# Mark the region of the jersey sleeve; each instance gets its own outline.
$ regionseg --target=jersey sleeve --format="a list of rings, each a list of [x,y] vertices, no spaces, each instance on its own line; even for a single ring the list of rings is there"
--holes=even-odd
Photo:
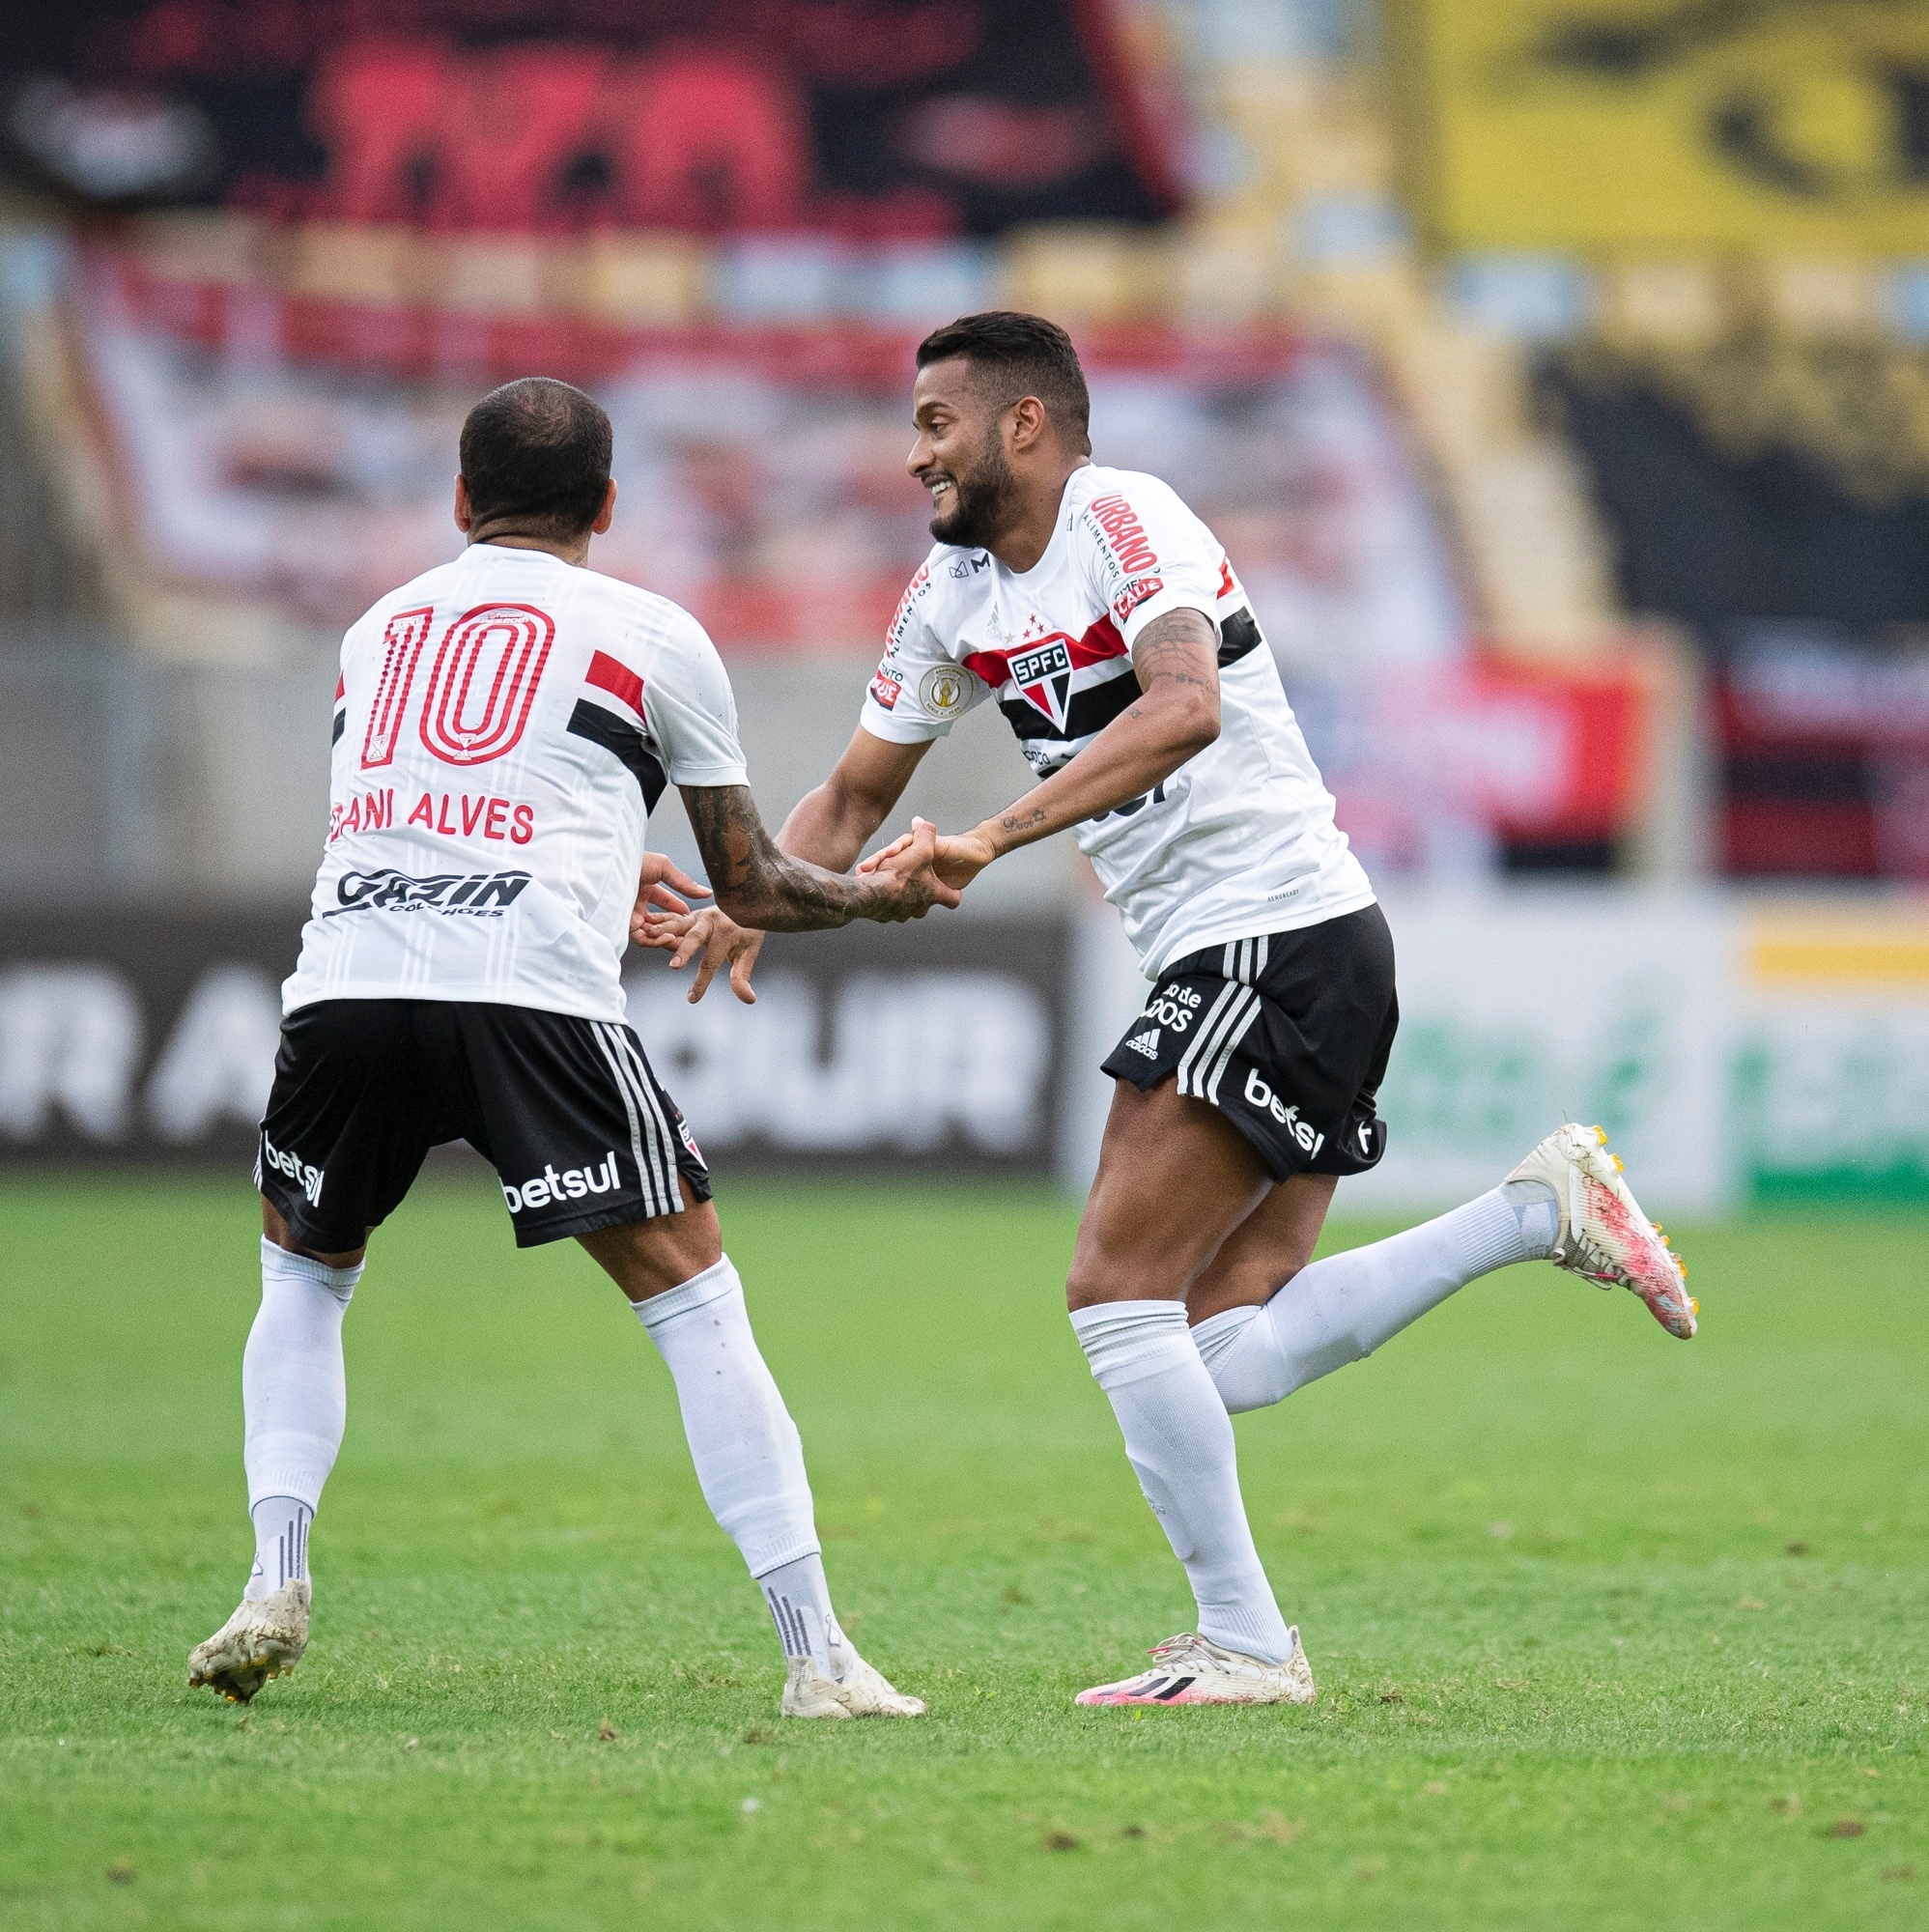
[[[926,743],[948,734],[953,724],[984,698],[989,688],[973,671],[956,662],[944,648],[929,620],[935,560],[927,559],[907,587],[888,635],[886,651],[870,683],[861,712],[860,725],[878,739],[899,744]]]
[[[667,775],[671,784],[709,787],[747,785],[747,765],[739,740],[737,711],[727,673],[712,640],[693,616],[676,611],[657,650],[645,695],[648,719],[663,751]]]
[[[1173,609],[1197,610],[1217,629],[1216,611],[1225,558],[1219,543],[1171,488],[1152,476],[1126,475],[1118,487],[1099,494],[1078,513],[1074,528],[1082,564],[1129,651],[1149,622]]]

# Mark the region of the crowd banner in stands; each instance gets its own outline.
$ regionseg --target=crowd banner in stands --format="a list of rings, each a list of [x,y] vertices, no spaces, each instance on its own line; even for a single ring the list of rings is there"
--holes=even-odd
[[[1631,611],[1666,614],[1705,632],[1748,619],[1863,626],[1922,622],[1929,613],[1929,346],[1874,336],[1812,340],[1753,330],[1708,344],[1609,345],[1595,337],[1569,346],[1550,358],[1542,373],[1615,527],[1623,602]],[[1925,195],[1921,233],[1929,238],[1929,195]]]
[[[1059,922],[980,920],[771,939],[758,968],[759,1002],[746,1009],[720,986],[697,1008],[686,1004],[689,978],[669,974],[661,955],[634,954],[627,984],[632,1020],[702,1146],[724,1168],[851,1169],[852,1164],[1038,1177],[1050,1174],[1059,1094],[1065,930]],[[190,915],[134,906],[101,914],[14,915],[0,921],[0,1162],[222,1162],[244,1174],[271,1077],[280,1021],[279,983],[294,964],[302,914]]]
[[[1929,11],[1917,6],[1815,0],[1708,5],[1708,0],[1402,0],[1390,10],[1404,66],[1414,147],[1411,183],[1439,239],[1461,248],[1761,246],[1914,255],[1929,223]]]
[[[1564,1115],[1606,1126],[1652,1209],[1665,1216],[1716,1214],[1756,1200],[1929,1201],[1929,913],[1874,897],[1815,903],[1601,886],[1521,890],[1413,889],[1385,895],[1400,959],[1402,1030],[1380,1100],[1391,1140],[1382,1167],[1343,1186],[1341,1211],[1418,1213],[1485,1191]],[[1097,906],[1072,919],[932,919],[907,927],[774,938],[759,964],[759,1003],[746,1009],[720,988],[693,1009],[685,980],[638,955],[627,979],[631,1018],[719,1172],[996,1174],[1088,1182],[1111,1090],[1097,1064],[1138,1012],[1147,992],[1112,910]],[[109,913],[22,917],[0,922],[0,1163],[219,1163],[243,1176],[271,1072],[279,1017],[277,987],[296,947],[299,914],[204,916],[119,906]]]
[[[14,172],[99,205],[201,202],[290,220],[526,234],[600,228],[707,233],[824,229],[865,236],[991,235],[1019,220],[1147,221],[1174,212],[1179,199],[1169,147],[1177,118],[1134,66],[1102,0],[76,0],[72,5],[14,10],[0,59],[8,85],[5,128]]]
[[[1599,855],[1599,870],[1628,829],[1644,775],[1642,751],[1649,696],[1636,676],[1625,669],[1590,672],[1487,658],[1427,666],[1357,666],[1346,672],[1291,674],[1289,690],[1325,781],[1338,800],[1338,819],[1375,877],[1470,875],[1491,870],[1499,851]]]
[[[586,383],[612,412],[618,518],[596,551],[597,567],[672,597],[695,612],[723,647],[849,646],[881,640],[904,586],[928,551],[928,497],[904,472],[916,332],[862,327],[619,328],[566,315],[532,318],[333,301],[171,272],[141,254],[101,249],[72,265],[77,412],[49,460],[75,463],[91,448],[109,486],[79,497],[125,504],[131,523],[113,549],[165,593],[129,602],[128,620],[144,637],[200,600],[337,633],[376,597],[450,554],[450,462],[464,413],[489,383],[538,370]],[[1438,530],[1407,445],[1359,357],[1346,347],[1274,330],[1199,334],[1143,327],[1086,333],[1098,460],[1157,470],[1225,540],[1276,650],[1307,662],[1431,661],[1461,652],[1465,628]],[[192,649],[173,635],[148,638],[162,648]]]
[[[1722,654],[1716,696],[1722,765],[1721,832],[1725,868],[1737,876],[1877,877],[1929,884],[1929,650],[1919,637],[1857,637],[1818,626],[1742,627]]]

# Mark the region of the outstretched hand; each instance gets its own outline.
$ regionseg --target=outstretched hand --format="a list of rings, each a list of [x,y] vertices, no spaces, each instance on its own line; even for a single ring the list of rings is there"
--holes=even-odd
[[[727,966],[731,991],[743,1004],[754,1004],[757,999],[750,979],[765,936],[761,930],[743,927],[715,907],[674,913],[641,908],[632,921],[631,939],[639,946],[671,952],[670,969],[680,971],[694,958],[699,962],[688,998],[690,1004],[700,1002],[717,973]]]
[[[712,897],[709,889],[683,871],[666,855],[645,851],[639,870],[638,888],[631,918],[631,938],[638,943],[647,943],[639,937],[638,926],[651,910],[671,915],[687,915],[692,909],[680,893],[702,898]]]
[[[955,906],[962,892],[997,856],[981,834],[940,835],[929,822],[914,816],[912,830],[861,862],[857,869],[862,873],[895,872],[907,863],[915,867],[922,862],[921,855],[927,849],[933,876],[951,891],[952,897],[939,902]]]

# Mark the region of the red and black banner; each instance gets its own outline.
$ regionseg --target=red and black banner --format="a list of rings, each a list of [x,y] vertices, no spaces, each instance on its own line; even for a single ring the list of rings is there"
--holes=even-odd
[[[80,0],[71,5],[15,11],[0,52],[7,148],[15,174],[96,206],[217,205],[296,220],[406,224],[435,231],[562,232],[596,227],[710,233],[816,229],[879,240],[993,234],[1039,218],[1149,222],[1176,210],[1174,114],[1128,59],[1102,0]]]

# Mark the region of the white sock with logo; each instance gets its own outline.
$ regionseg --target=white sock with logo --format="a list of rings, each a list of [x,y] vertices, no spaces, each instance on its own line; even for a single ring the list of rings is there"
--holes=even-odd
[[[1191,1331],[1195,1346],[1231,1414],[1273,1405],[1304,1385],[1364,1356],[1472,1280],[1502,1266],[1547,1256],[1557,1235],[1559,1209],[1550,1188],[1538,1180],[1511,1181],[1471,1203],[1388,1239],[1324,1258],[1300,1270],[1262,1306],[1234,1308],[1202,1321]]]
[[[830,1674],[839,1675],[834,1647],[842,1643],[825,1582],[801,1439],[753,1338],[738,1273],[726,1255],[710,1268],[662,1294],[636,1304],[637,1313],[674,1378],[689,1445],[704,1498],[763,1589],[787,1657],[813,1656]]]
[[[1095,1378],[1110,1400],[1144,1493],[1185,1569],[1199,1607],[1198,1634],[1227,1649],[1279,1663],[1290,1656],[1288,1630],[1259,1558],[1240,1495],[1233,1433],[1227,1410],[1187,1332],[1183,1303],[1167,1299],[1111,1302],[1072,1312],[1070,1320]]]
[[[318,1261],[289,1253],[264,1237],[261,1249],[263,1292],[243,1354],[244,1461],[257,1541],[256,1567],[244,1594],[259,1602],[294,1577],[306,1577],[307,1528],[340,1447],[346,1423],[346,1382],[341,1335],[343,1319],[363,1267],[332,1268]]]

